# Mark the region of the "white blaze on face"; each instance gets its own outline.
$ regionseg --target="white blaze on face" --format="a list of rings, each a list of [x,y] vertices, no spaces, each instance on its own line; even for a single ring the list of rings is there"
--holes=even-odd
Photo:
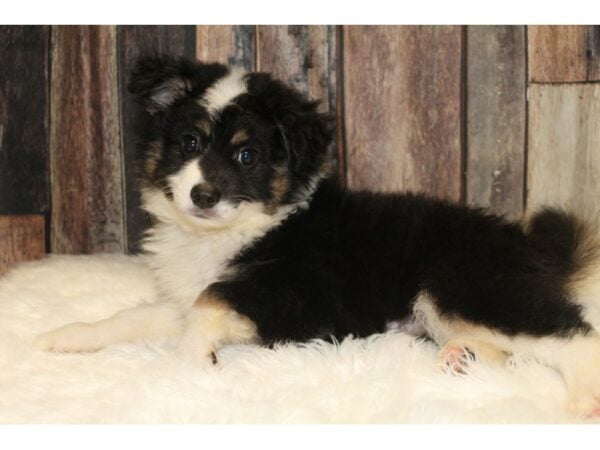
[[[198,184],[204,182],[204,178],[199,163],[199,158],[195,158],[184,165],[180,171],[168,177],[169,184],[172,190],[173,196],[173,200],[178,209],[185,213],[191,213],[195,208],[190,195],[192,188]]]
[[[211,116],[215,116],[235,98],[247,92],[247,87],[244,70],[239,69],[232,69],[225,77],[221,78],[210,87],[206,91],[199,101],[201,105],[205,107]]]

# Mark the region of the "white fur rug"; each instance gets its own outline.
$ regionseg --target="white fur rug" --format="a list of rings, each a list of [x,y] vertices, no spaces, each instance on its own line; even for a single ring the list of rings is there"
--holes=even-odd
[[[436,345],[393,332],[363,340],[349,338],[337,345],[317,341],[306,345],[284,345],[274,349],[245,346],[224,348],[219,354],[220,367],[210,367],[179,359],[173,350],[174,342],[163,341],[117,345],[94,354],[52,354],[33,350],[30,343],[36,334],[72,321],[92,321],[104,318],[121,309],[153,300],[152,279],[141,258],[118,255],[54,256],[42,261],[24,264],[0,279],[0,422],[5,423],[538,423],[575,422],[565,409],[565,388],[561,378],[555,371],[530,360],[512,358],[506,368],[491,368],[475,362],[467,376],[455,376],[443,373],[436,365]]]

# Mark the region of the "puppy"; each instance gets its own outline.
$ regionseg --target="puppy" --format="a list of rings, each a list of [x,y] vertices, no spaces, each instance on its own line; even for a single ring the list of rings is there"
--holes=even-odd
[[[329,149],[333,133],[332,121],[300,93],[264,73],[243,73],[221,65],[166,58],[146,58],[139,62],[128,87],[140,100],[141,151],[140,170],[143,207],[155,220],[142,244],[158,286],[160,302],[127,310],[100,322],[71,324],[38,337],[35,344],[41,349],[71,352],[94,351],[116,342],[180,334],[182,348],[199,358],[206,358],[225,344],[257,342],[267,345],[282,341],[304,341],[308,339],[368,335],[384,331],[393,322],[419,326],[441,346],[441,361],[460,373],[468,353],[489,363],[502,362],[508,352],[526,352],[561,371],[568,387],[570,406],[579,414],[600,415],[600,342],[597,312],[600,298],[600,246],[596,229],[563,211],[547,209],[532,217],[526,227],[476,209],[428,198],[417,194],[381,194],[340,190],[330,176],[332,156]]]

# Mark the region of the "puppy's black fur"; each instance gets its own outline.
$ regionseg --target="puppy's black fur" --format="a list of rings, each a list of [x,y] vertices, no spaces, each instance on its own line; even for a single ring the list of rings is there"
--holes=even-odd
[[[415,194],[381,194],[340,190],[326,175],[332,131],[330,118],[317,112],[317,104],[267,74],[255,73],[246,76],[247,92],[236,97],[215,116],[197,101],[212,84],[229,73],[225,66],[161,58],[142,59],[132,78],[129,89],[140,96],[145,107],[143,157],[154,161],[143,169],[143,187],[162,189],[170,199],[168,177],[178,172],[189,161],[197,157],[206,183],[234,206],[246,201],[259,202],[269,214],[291,205],[299,205],[280,223],[244,247],[228,261],[227,270],[206,289],[236,311],[253,320],[264,343],[325,337],[364,336],[383,331],[389,322],[408,318],[417,295],[427,291],[443,317],[462,320],[509,335],[568,336],[591,331],[573,297],[569,283],[585,263],[576,256],[583,228],[576,219],[558,210],[546,210],[533,217],[528,229],[483,211]],[[258,149],[258,163],[247,169],[233,162],[241,147],[228,143],[238,129],[251,134],[242,146]],[[191,135],[200,137],[201,150],[191,155],[181,151],[182,142]],[[209,125],[197,127],[199,121]]]
[[[298,212],[255,244],[246,249],[231,262],[237,274],[234,278],[213,284],[210,288],[226,299],[234,309],[251,318],[258,326],[261,337],[268,342],[283,340],[301,340],[332,335],[339,338],[349,334],[364,336],[383,331],[390,320],[403,320],[410,314],[413,301],[421,291],[429,291],[443,314],[485,326],[508,335],[523,333],[534,336],[553,335],[563,336],[590,329],[580,316],[580,307],[570,300],[563,281],[574,271],[573,251],[568,242],[575,238],[568,217],[558,211],[546,212],[534,219],[535,226],[529,234],[524,233],[520,226],[476,210],[411,194],[393,195],[342,192],[331,183],[324,183],[317,192],[308,210]],[[560,233],[566,244],[553,240],[554,233]]]

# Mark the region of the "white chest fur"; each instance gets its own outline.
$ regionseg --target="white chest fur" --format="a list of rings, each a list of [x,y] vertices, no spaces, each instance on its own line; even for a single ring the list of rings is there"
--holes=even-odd
[[[159,192],[145,191],[144,196],[144,207],[158,219],[158,223],[149,232],[142,248],[149,253],[148,264],[154,273],[160,298],[157,300],[173,302],[185,307],[191,306],[203,290],[210,284],[217,281],[225,274],[230,260],[246,246],[263,236],[267,231],[281,223],[298,205],[280,208],[275,214],[266,214],[263,210],[263,205],[259,203],[247,203],[240,205],[236,218],[227,225],[220,228],[205,228],[196,226],[184,216]]]
[[[185,307],[191,306],[201,292],[210,284],[218,280],[225,272],[228,261],[236,255],[254,237],[243,234],[224,231],[212,234],[198,235],[189,232],[172,223],[161,223],[154,228],[144,245],[144,249],[150,253],[149,264],[155,275],[161,299],[177,303]]]

